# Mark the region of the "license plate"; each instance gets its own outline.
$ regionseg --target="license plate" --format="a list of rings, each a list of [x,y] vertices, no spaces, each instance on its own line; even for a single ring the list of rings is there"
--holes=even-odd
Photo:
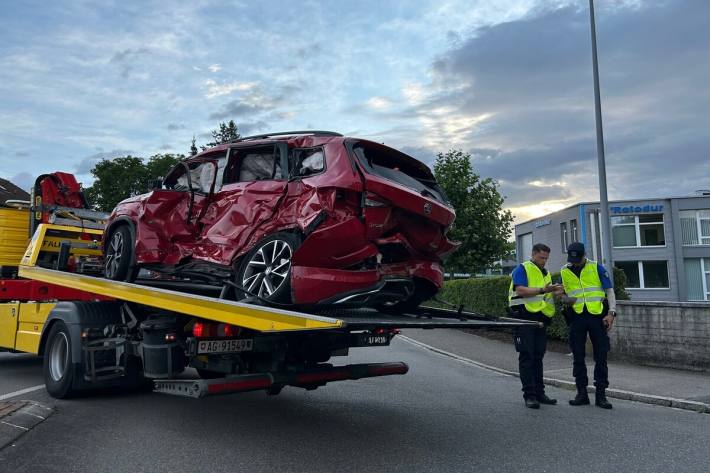
[[[197,353],[200,354],[228,353],[234,353],[247,351],[251,351],[253,348],[253,339],[231,339],[229,340],[199,340],[198,345]]]
[[[383,335],[367,334],[356,334],[354,341],[353,346],[359,346],[363,347],[370,346],[386,346],[390,344],[388,335],[382,334]]]

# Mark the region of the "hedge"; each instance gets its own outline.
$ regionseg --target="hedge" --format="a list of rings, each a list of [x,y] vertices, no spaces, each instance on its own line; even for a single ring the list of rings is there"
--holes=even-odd
[[[438,299],[457,305],[463,304],[466,309],[483,314],[495,316],[508,316],[508,293],[511,280],[510,276],[494,276],[488,277],[474,278],[446,281],[441,291],[437,296]],[[556,303],[557,310],[552,322],[547,328],[548,336],[553,339],[568,340],[568,330],[562,314],[562,304]],[[618,300],[626,300],[630,297],[625,288],[627,279],[623,271],[614,267],[615,294]],[[553,282],[561,282],[559,273],[552,273]]]

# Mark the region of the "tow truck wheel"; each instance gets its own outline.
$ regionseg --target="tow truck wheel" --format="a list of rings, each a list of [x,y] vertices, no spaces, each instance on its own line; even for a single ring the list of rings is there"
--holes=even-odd
[[[264,239],[255,245],[241,261],[235,282],[252,293],[271,301],[288,303],[292,302],[291,297],[291,260],[294,252],[300,245],[300,238],[295,234],[284,232],[278,232]]]
[[[104,274],[108,279],[120,281],[126,281],[131,282],[134,278],[132,264],[134,242],[129,228],[125,225],[121,225],[113,231],[106,246]]]
[[[71,336],[67,327],[64,323],[60,321],[54,324],[50,330],[44,352],[43,363],[43,369],[46,388],[49,394],[56,398],[62,399],[72,397],[75,393],[73,388],[74,374],[74,366],[72,358],[71,341]]]

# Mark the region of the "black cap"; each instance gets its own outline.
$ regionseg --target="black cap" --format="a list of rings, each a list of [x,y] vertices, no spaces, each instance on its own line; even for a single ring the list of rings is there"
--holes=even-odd
[[[585,248],[583,244],[579,242],[573,242],[568,246],[567,251],[567,262],[575,264],[580,263],[585,255]]]

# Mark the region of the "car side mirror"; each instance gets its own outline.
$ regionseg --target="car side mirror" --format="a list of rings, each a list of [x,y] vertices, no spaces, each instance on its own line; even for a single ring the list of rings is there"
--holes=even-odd
[[[163,185],[163,179],[161,178],[157,178],[152,181],[151,189],[153,190],[157,190],[162,189]]]

